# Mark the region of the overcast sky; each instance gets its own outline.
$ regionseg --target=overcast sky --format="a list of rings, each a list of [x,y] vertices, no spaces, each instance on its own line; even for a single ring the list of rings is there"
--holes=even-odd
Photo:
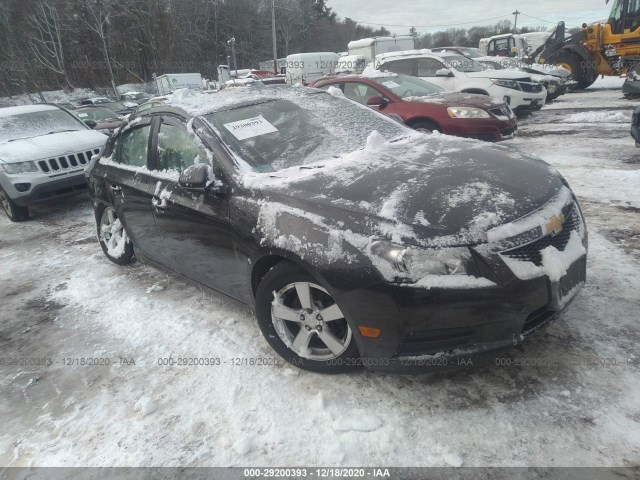
[[[551,22],[546,23],[521,14],[518,18],[518,25],[536,26],[541,25],[552,26],[561,20],[565,21],[568,27],[578,26],[585,22],[607,18],[611,7],[611,1],[607,7],[604,0],[518,0],[502,2],[491,0],[327,0],[327,4],[343,19],[348,17],[361,23],[367,22],[384,25],[391,31],[399,34],[408,33],[409,27],[415,25],[419,32],[436,31],[448,28],[440,25],[463,24],[456,27],[468,28],[478,25],[491,25],[502,19],[514,20],[513,11],[517,10],[531,16]]]

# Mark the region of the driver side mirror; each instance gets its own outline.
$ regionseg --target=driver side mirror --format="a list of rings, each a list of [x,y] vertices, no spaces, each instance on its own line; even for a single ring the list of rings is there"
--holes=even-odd
[[[450,69],[444,68],[442,69],[440,69],[435,72],[436,77],[451,77],[454,75],[453,74]]]
[[[226,186],[221,180],[216,178],[212,171],[211,167],[208,164],[200,163],[189,167],[181,173],[178,182],[179,185],[186,190],[197,192],[210,192],[219,194],[223,194],[226,190]]]
[[[378,107],[382,109],[386,107],[389,103],[389,100],[381,96],[376,96],[369,98],[367,101],[367,106],[372,107]]]
[[[98,123],[93,120],[84,120],[84,122],[89,128],[94,129],[96,128],[97,124]]]

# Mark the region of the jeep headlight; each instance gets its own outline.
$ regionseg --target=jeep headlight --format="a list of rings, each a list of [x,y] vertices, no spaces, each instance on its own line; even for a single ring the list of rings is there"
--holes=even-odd
[[[6,163],[0,164],[0,168],[7,174],[18,174],[39,172],[38,168],[34,162],[28,161],[29,162],[10,163]]]
[[[465,247],[439,248],[427,248],[397,245],[389,242],[379,241],[371,244],[371,252],[384,261],[394,270],[398,280],[407,282],[416,282],[428,276],[438,276],[461,275],[474,276],[478,275],[477,267],[469,249]]]
[[[520,90],[520,86],[519,85],[516,81],[512,80],[500,79],[491,79],[492,83],[496,85],[507,88],[513,89]]]
[[[479,119],[490,118],[490,115],[485,111],[481,109],[465,107],[449,107],[447,110],[449,115],[451,118],[466,119]]]

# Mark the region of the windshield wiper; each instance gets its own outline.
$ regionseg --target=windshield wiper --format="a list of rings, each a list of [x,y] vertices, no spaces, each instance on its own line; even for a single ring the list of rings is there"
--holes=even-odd
[[[52,131],[45,134],[45,135],[49,135],[58,133],[71,132],[76,131],[80,131],[82,130],[72,129],[68,129],[64,130]]]
[[[45,134],[42,134],[25,137],[15,138],[7,140],[6,143],[7,143],[20,140],[29,139],[35,138],[40,136],[49,135],[57,133],[68,132],[76,131],[80,131],[82,130],[72,129],[68,129],[66,130],[62,130],[49,132]]]

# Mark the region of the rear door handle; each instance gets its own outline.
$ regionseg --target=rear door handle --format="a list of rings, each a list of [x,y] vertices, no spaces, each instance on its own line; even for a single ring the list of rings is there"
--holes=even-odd
[[[109,187],[114,193],[119,192],[121,191],[121,187],[120,187],[116,185],[110,185]]]

